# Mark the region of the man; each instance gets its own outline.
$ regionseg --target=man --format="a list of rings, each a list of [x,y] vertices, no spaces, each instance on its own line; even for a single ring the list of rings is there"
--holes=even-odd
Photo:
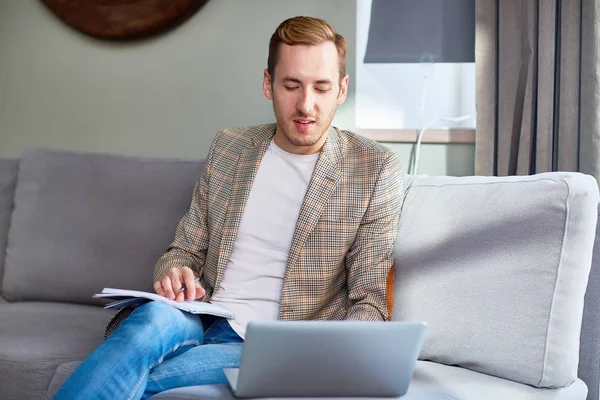
[[[270,39],[268,67],[264,72],[263,92],[273,105],[277,123],[222,131],[214,139],[201,175],[195,187],[190,208],[179,224],[174,241],[154,267],[154,288],[158,294],[178,301],[199,299],[221,305],[235,313],[234,319],[192,315],[158,302],[147,303],[135,309],[120,325],[77,369],[56,395],[56,399],[140,399],[174,387],[226,382],[222,368],[238,367],[247,322],[254,320],[385,320],[388,315],[386,304],[386,279],[392,263],[392,252],[402,200],[399,158],[386,148],[354,134],[330,126],[336,110],[346,99],[349,79],[345,71],[346,42],[326,21],[307,17],[295,17],[282,22]]]

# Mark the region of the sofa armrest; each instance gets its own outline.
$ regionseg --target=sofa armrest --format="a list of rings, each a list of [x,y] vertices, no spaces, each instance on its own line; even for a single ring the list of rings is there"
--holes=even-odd
[[[579,378],[585,382],[588,387],[588,393],[587,400],[600,400],[600,287],[600,219],[596,228],[596,237],[594,246],[591,271],[589,277],[585,300],[580,340],[580,352],[578,374]]]
[[[17,181],[19,165],[19,160],[15,159],[0,159],[0,303],[7,301],[2,296],[2,281],[4,273],[4,264],[6,253],[6,248],[8,241],[8,235],[14,204],[14,197]]]

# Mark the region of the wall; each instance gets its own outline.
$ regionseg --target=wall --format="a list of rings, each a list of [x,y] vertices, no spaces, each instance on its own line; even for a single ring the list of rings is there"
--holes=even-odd
[[[225,127],[262,123],[274,121],[271,103],[263,96],[261,86],[268,50],[268,40],[277,25],[286,18],[297,15],[310,15],[327,19],[349,41],[348,72],[354,77],[356,2],[345,0],[211,0],[187,22],[174,30],[152,39],[131,43],[113,43],[94,40],[77,32],[60,22],[37,0],[0,0],[0,157],[15,157],[28,147],[50,147],[164,157],[203,157],[217,131]],[[354,128],[354,86],[352,82],[348,101],[339,109],[334,124],[344,128]]]
[[[271,103],[261,95],[262,72],[266,64],[268,39],[279,22],[293,15],[312,15],[327,19],[346,37],[349,47],[347,62],[351,79],[350,94],[345,104],[339,108],[334,124],[342,128],[356,129],[356,115],[364,115],[365,103],[356,104],[357,59],[357,25],[365,19],[364,12],[357,15],[357,2],[348,0],[211,0],[192,18],[176,29],[156,38],[129,43],[112,43],[92,39],[73,30],[59,21],[37,0],[0,0],[0,157],[16,157],[28,147],[46,147],[164,157],[204,157],[216,131],[225,127],[274,121]],[[469,175],[473,173],[474,146],[424,144],[421,151],[420,173],[432,175]],[[407,166],[413,146],[409,144],[384,143],[401,154]]]

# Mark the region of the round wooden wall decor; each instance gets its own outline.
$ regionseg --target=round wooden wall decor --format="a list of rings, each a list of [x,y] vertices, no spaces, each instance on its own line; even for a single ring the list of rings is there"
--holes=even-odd
[[[160,33],[176,26],[186,20],[202,7],[209,0],[41,0],[57,17],[74,28],[86,34],[96,38],[111,40],[124,40],[137,39]]]

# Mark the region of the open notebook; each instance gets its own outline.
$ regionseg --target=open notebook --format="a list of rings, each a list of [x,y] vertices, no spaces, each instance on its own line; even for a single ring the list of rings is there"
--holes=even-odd
[[[196,314],[207,314],[227,318],[233,318],[234,314],[224,308],[211,303],[196,301],[189,301],[177,302],[154,293],[133,290],[129,290],[110,288],[104,288],[102,292],[94,295],[93,298],[106,298],[116,300],[104,306],[104,308],[122,308],[129,305],[143,303],[149,301],[159,301],[170,305],[183,311]]]

